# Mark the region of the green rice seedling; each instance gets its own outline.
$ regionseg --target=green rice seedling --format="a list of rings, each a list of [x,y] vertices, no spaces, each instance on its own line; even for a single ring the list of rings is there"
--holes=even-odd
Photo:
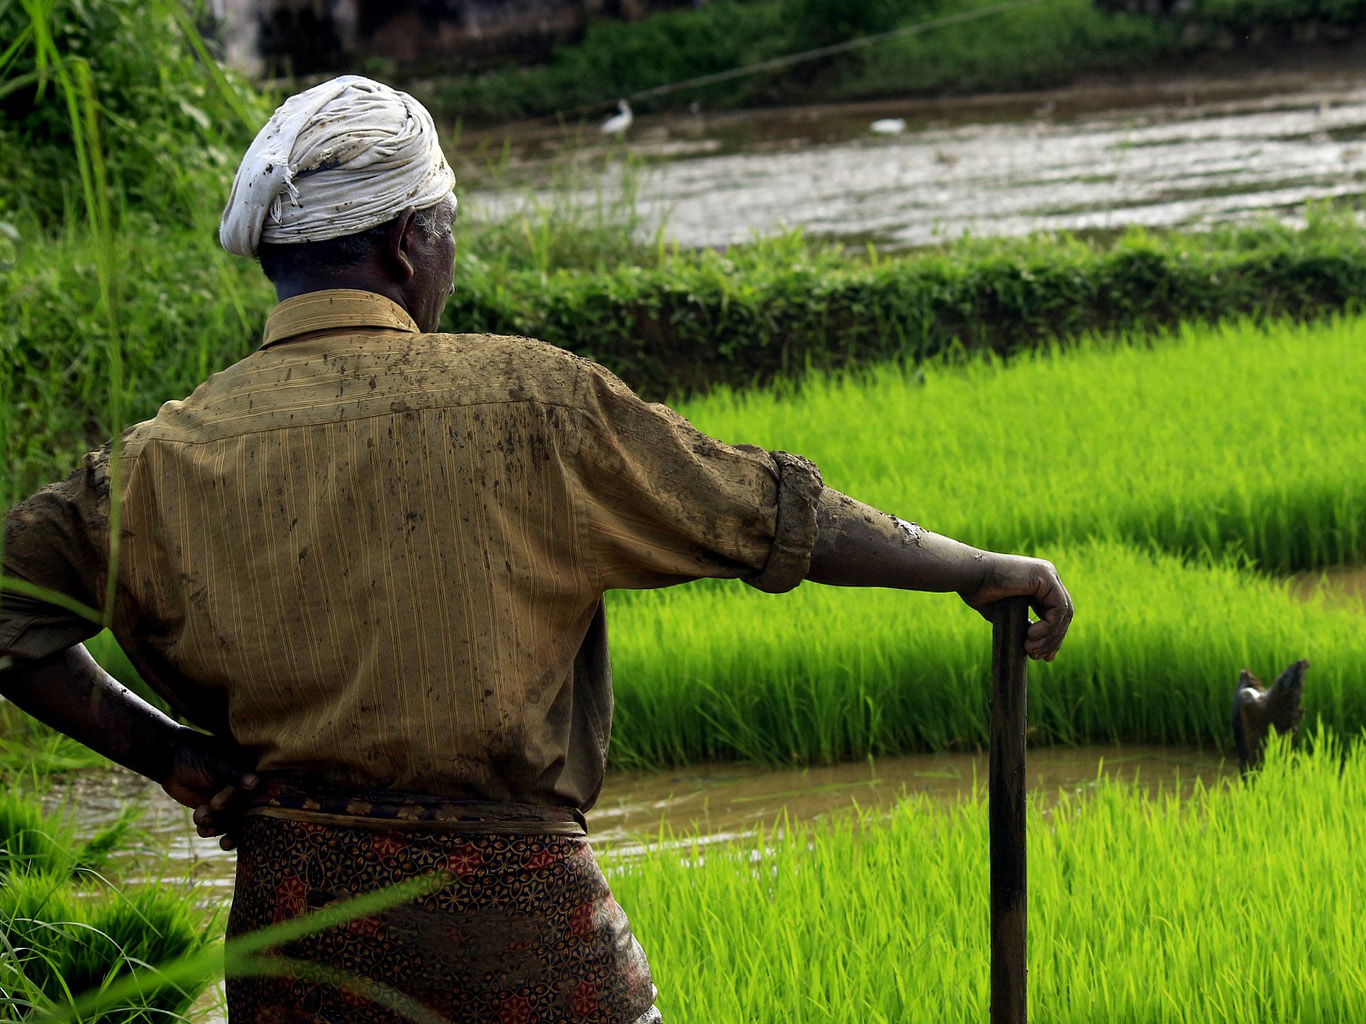
[[[88,832],[69,817],[54,818],[44,814],[39,796],[10,788],[0,794],[0,886],[7,884],[14,875],[38,873],[59,877],[70,877],[82,872],[97,871],[103,866],[109,855],[126,837],[132,829],[140,812],[136,807],[130,807],[111,824],[84,838],[77,833]]]
[[[1182,329],[1169,337],[1129,344],[1106,339],[1019,356],[1008,363],[980,359],[961,366],[930,365],[911,372],[889,367],[826,381],[808,380],[797,393],[729,392],[686,404],[683,411],[703,430],[725,439],[752,440],[802,453],[820,464],[828,484],[937,530],[988,548],[1037,550],[1091,536],[1118,538],[1187,555],[1239,551],[1267,571],[1284,572],[1366,560],[1366,482],[1359,439],[1366,434],[1366,409],[1357,383],[1366,375],[1366,350],[1358,343],[1364,320],[1346,316],[1313,325],[1240,323]]]
[[[38,796],[11,789],[0,795],[0,1004],[12,1011],[0,1019],[23,1020],[44,1010],[69,1005],[78,994],[106,988],[120,979],[144,978],[123,983],[128,990],[83,1021],[123,1024],[161,1020],[184,1011],[213,976],[213,966],[205,964],[165,985],[148,966],[194,955],[211,944],[202,909],[168,886],[145,886],[125,893],[113,887],[98,874],[112,851],[125,840],[139,812],[134,807],[91,836],[70,817],[51,818],[43,813]]]
[[[121,997],[106,1004],[98,1013],[78,1015],[81,1024],[148,1024],[182,1015],[213,976],[203,963],[197,973],[164,985],[151,965],[179,958],[192,959],[212,942],[199,910],[182,896],[167,889],[147,888],[127,893],[105,892],[96,900],[80,893],[64,877],[47,873],[33,873],[10,877],[0,889],[0,991],[15,1009],[23,1011],[5,1019],[28,1019],[36,1013],[49,1014],[71,1005],[81,995],[102,990],[123,979]]]
[[[10,704],[0,702],[0,778],[9,778],[26,773],[43,776],[58,772],[105,765],[107,761],[75,741],[47,727]]]
[[[610,595],[617,716],[611,753],[619,765],[646,766],[734,758],[771,763],[825,762],[914,749],[972,748],[986,744],[990,626],[953,596],[804,586],[776,598],[733,584],[694,584],[665,591]],[[1241,667],[1269,679],[1297,657],[1311,659],[1304,706],[1335,728],[1351,732],[1366,726],[1366,642],[1356,610],[1295,599],[1287,588],[1232,563],[1195,564],[1114,541],[1095,541],[1051,549],[1079,608],[1065,651],[1054,663],[1031,665],[1029,720],[1035,743],[1120,742],[1203,743],[1230,749],[1230,698]]]
[[[1366,760],[1360,742],[1345,751],[1321,731],[1312,750],[1296,754],[1276,743],[1254,784],[1232,783],[1151,797],[1138,784],[1099,778],[1083,792],[1033,798],[1029,813],[1029,1018],[1059,1024],[1233,1024],[1248,1021],[1311,1024],[1360,1020],[1366,1013],[1366,977],[1357,955],[1366,939],[1366,864],[1358,854],[1366,837]],[[628,910],[651,959],[666,1019],[684,1024],[716,1021],[947,1024],[987,1020],[989,1003],[988,850],[985,794],[980,791],[949,812],[922,799],[908,799],[883,818],[865,812],[800,828],[780,820],[770,832],[733,844],[663,843],[647,852],[608,858],[614,892]]]
[[[139,962],[129,962],[130,970],[109,971],[99,983],[78,992],[74,985],[43,1019],[59,1024],[83,1024],[87,1022],[141,1022],[141,1007],[168,1005],[203,988],[204,980],[224,967],[234,975],[269,974],[280,972],[283,962],[277,949],[302,936],[358,919],[409,900],[418,899],[450,883],[445,873],[403,880],[382,890],[370,892],[229,940],[222,948],[201,942],[178,950],[166,948],[161,960],[152,955]],[[442,1018],[408,997],[360,977],[318,967],[318,976],[387,1003],[416,1024],[442,1024]],[[288,961],[290,973],[307,978],[311,972],[307,963]],[[158,917],[168,914],[165,908],[155,907]],[[138,948],[154,954],[144,943]]]

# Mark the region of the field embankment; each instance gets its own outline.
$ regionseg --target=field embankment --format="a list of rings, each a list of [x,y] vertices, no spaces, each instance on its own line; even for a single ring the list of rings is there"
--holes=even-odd
[[[543,223],[475,228],[462,239],[455,295],[442,323],[446,330],[530,335],[597,359],[649,398],[662,399],[892,361],[911,363],[944,353],[1011,352],[1099,331],[1147,332],[1179,323],[1242,315],[1316,317],[1355,306],[1366,292],[1366,238],[1352,215],[1322,213],[1301,230],[1264,223],[1195,235],[1131,232],[1112,242],[1057,236],[965,242],[897,257],[856,256],[791,235],[721,252],[678,252],[605,239],[613,225],[554,224],[555,212],[542,212]],[[92,241],[79,226],[55,235],[22,219],[12,268],[0,275],[0,303],[11,313],[0,325],[0,431],[8,455],[3,490],[14,500],[61,473],[127,422],[149,417],[165,399],[184,396],[207,374],[251,352],[273,294],[255,266],[216,248],[211,209],[188,227],[132,212],[106,242]],[[559,231],[556,246],[539,239]]]

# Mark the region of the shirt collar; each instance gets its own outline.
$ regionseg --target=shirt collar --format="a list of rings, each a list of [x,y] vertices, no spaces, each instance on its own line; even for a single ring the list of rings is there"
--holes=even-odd
[[[262,349],[305,334],[360,328],[381,328],[412,333],[421,333],[414,321],[399,305],[374,292],[351,289],[330,289],[304,293],[285,300],[277,305],[268,315],[263,334]]]

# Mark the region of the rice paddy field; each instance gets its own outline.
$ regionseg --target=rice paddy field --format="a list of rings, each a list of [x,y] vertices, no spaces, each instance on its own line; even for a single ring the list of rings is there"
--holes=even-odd
[[[1078,604],[1072,634],[1055,663],[1031,665],[1029,716],[1034,742],[1145,741],[1230,747],[1229,704],[1239,668],[1270,678],[1294,658],[1308,657],[1306,745],[1273,744],[1265,769],[1251,780],[1150,791],[1103,775],[1077,793],[1034,794],[1029,812],[1029,1018],[1048,1022],[1341,1024],[1366,1019],[1361,815],[1366,749],[1358,738],[1366,721],[1366,638],[1359,605],[1305,597],[1285,576],[1362,563],[1366,458],[1360,317],[1313,324],[1232,324],[1131,341],[1099,340],[997,363],[881,369],[860,377],[808,383],[795,394],[717,394],[684,410],[704,431],[802,452],[821,464],[828,484],[973,544],[1042,554],[1056,561]],[[985,792],[977,788],[952,810],[909,796],[890,813],[857,812],[812,823],[775,822],[769,833],[725,845],[662,834],[652,847],[612,859],[613,886],[650,954],[668,1021],[979,1022],[989,1018],[988,825]],[[775,598],[730,583],[613,596],[618,713],[614,750],[622,762],[650,764],[733,757],[772,762],[826,761],[903,749],[985,746],[990,629],[952,596],[812,587]]]
[[[1366,977],[1359,953],[1366,945],[1366,867],[1358,853],[1366,837],[1366,756],[1358,743],[1345,752],[1321,733],[1311,754],[1276,745],[1256,782],[1154,796],[1102,778],[1083,796],[1067,796],[1045,809],[1036,801],[1029,817],[1029,1018],[1052,1024],[1233,1024],[1345,1024],[1366,1019]],[[884,819],[854,816],[807,828],[778,823],[770,834],[734,846],[668,846],[614,865],[612,883],[651,959],[665,1019],[673,1024],[793,1022],[932,1024],[987,1021],[989,1014],[987,813],[980,792],[950,812],[910,799]]]
[[[723,438],[798,451],[818,462],[829,485],[970,544],[1047,556],[1057,564],[1078,606],[1072,634],[1057,661],[1033,669],[1029,712],[1035,742],[1136,741],[1230,745],[1229,706],[1238,671],[1245,666],[1268,680],[1297,657],[1311,659],[1305,709],[1335,730],[1351,734],[1366,725],[1366,644],[1357,610],[1292,596],[1283,574],[1360,563],[1366,555],[1366,410],[1358,384],[1366,375],[1360,317],[1313,324],[1233,324],[1133,342],[1102,339],[1000,362],[881,369],[860,377],[808,382],[794,394],[752,392],[715,395],[684,409],[700,428]],[[613,596],[614,658],[619,714],[613,749],[621,764],[645,765],[731,757],[774,762],[826,761],[906,749],[969,747],[985,742],[983,696],[991,646],[988,626],[952,596],[840,590],[808,584],[777,598],[727,583]]]
[[[1365,501],[1362,317],[1311,324],[1232,324],[1143,339],[1100,339],[1002,361],[882,369],[776,392],[720,393],[684,407],[697,426],[724,438],[803,452],[819,463],[830,485],[973,544],[1042,554],[1056,561],[1078,604],[1072,635],[1055,663],[1031,666],[1030,721],[1034,743],[1159,742],[1230,748],[1229,701],[1241,667],[1269,678],[1295,658],[1311,659],[1305,699],[1311,742],[1297,753],[1278,745],[1255,783],[1186,787],[1159,795],[1101,776],[1081,793],[1036,795],[1030,812],[1030,1017],[1055,1022],[1346,1022],[1366,1019],[1366,978],[1354,952],[1366,942],[1361,858],[1366,749],[1352,740],[1366,723],[1366,636],[1358,607],[1302,597],[1285,575],[1362,563]],[[976,790],[953,809],[907,797],[889,814],[862,812],[791,824],[734,843],[668,835],[607,859],[614,889],[651,956],[667,1021],[980,1022],[989,1015],[986,794]],[[768,596],[731,582],[611,595],[618,714],[611,753],[617,765],[648,768],[730,758],[778,764],[828,762],[907,750],[984,746],[990,628],[953,596],[803,586],[790,595]],[[127,671],[115,647],[94,645],[108,665]],[[55,765],[74,754],[53,743],[44,754]]]
[[[1030,717],[1034,743],[1192,743],[1229,751],[1229,701],[1241,667],[1270,678],[1292,659],[1308,658],[1306,745],[1277,744],[1252,782],[1180,787],[1156,796],[1101,775],[1080,793],[1036,795],[1029,812],[1031,1019],[1076,1024],[1355,1024],[1366,1019],[1364,845],[1366,648],[1360,609],[1301,597],[1286,576],[1366,563],[1366,353],[1361,316],[1312,323],[1236,323],[1131,339],[1099,338],[1014,358],[879,369],[772,391],[718,392],[683,408],[699,427],[724,439],[801,452],[819,463],[830,486],[981,547],[1037,553],[1056,561],[1078,604],[1072,635],[1056,663],[1031,668]],[[33,40],[32,75],[0,69],[4,84],[53,74],[52,124],[71,122],[71,151],[14,159],[10,206],[0,206],[0,270],[15,266],[29,246],[57,251],[45,275],[82,282],[45,311],[16,289],[0,386],[0,442],[8,461],[0,486],[13,499],[68,461],[75,437],[103,436],[251,346],[261,281],[183,256],[187,211],[224,190],[223,170],[269,104],[219,73],[201,46],[173,54],[175,33],[198,40],[181,6],[156,0],[119,21],[158,46],[123,46],[121,33],[95,34],[70,61],[48,29],[49,3],[10,12]],[[668,1022],[983,1022],[989,1013],[986,796],[976,790],[951,809],[908,797],[891,810],[787,822],[736,843],[667,835],[605,859],[615,888],[651,958]],[[954,597],[808,586],[776,598],[733,584],[696,586],[611,596],[618,713],[611,755],[618,766],[661,767],[715,759],[796,764],[985,745],[990,629]],[[68,1006],[80,990],[122,991],[131,972],[149,989],[112,1012],[67,1013],[80,1021],[204,1020],[190,1005],[217,927],[180,888],[124,893],[93,872],[121,834],[80,835],[11,801],[0,805],[0,1021],[31,1019],[35,1007]],[[85,754],[0,706],[0,762],[5,780],[88,766]],[[105,136],[100,122],[144,58],[160,85]],[[173,351],[190,309],[211,310],[215,331]],[[110,671],[129,679],[128,662],[105,637],[93,646]],[[154,992],[160,961],[179,958],[178,989]],[[80,345],[29,344],[67,333]]]

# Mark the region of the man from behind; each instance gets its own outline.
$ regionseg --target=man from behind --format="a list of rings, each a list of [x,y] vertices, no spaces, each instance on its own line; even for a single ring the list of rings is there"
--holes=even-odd
[[[591,853],[583,820],[602,784],[613,707],[603,597],[607,589],[662,587],[701,578],[732,578],[773,594],[810,582],[957,593],[983,615],[1001,597],[1028,595],[1039,613],[1025,648],[1036,659],[1055,656],[1073,614],[1069,596],[1049,562],[977,550],[870,508],[825,486],[815,466],[799,456],[716,442],[666,407],[643,402],[603,367],[531,339],[435,333],[454,276],[454,180],[427,112],[408,95],[350,75],[291,97],[258,135],[237,173],[220,232],[228,251],[258,258],[281,300],[266,319],[262,347],[88,458],[79,472],[14,508],[6,519],[5,574],[17,580],[0,610],[0,652],[13,659],[0,687],[18,705],[149,778],[194,810],[200,832],[240,844],[230,934],[240,934],[415,877],[435,880],[419,898],[283,946],[267,972],[228,978],[228,1005],[234,1023],[430,1020],[629,1023],[659,1020],[649,966]],[[103,674],[79,646],[98,626],[70,609],[81,604],[99,612],[150,686],[195,730],[159,714]]]

